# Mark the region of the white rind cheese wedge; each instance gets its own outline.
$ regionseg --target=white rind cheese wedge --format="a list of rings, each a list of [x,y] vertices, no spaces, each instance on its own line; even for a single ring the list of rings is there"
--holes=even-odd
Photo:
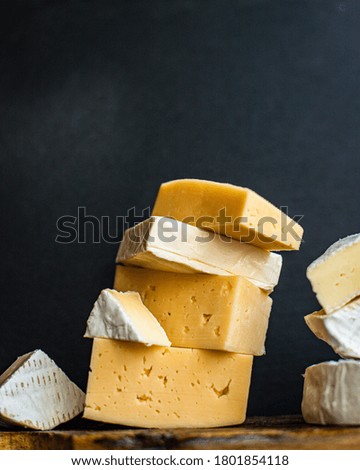
[[[345,358],[355,358],[360,359],[360,297],[336,311],[330,314],[326,314],[323,310],[305,316],[306,323],[313,333],[320,339],[328,343],[336,353]]]
[[[311,366],[306,369],[304,377],[304,385],[302,405],[302,412],[304,420],[308,423],[314,424],[331,425],[360,425],[360,361],[350,359],[348,360],[330,361]]]
[[[154,216],[130,229],[126,230],[116,258],[117,263],[142,267],[157,270],[182,273],[191,273],[195,272],[219,275],[240,275],[246,278],[258,287],[271,292],[278,282],[282,265],[282,256],[228,237],[222,236],[170,218]]]
[[[85,395],[43,351],[36,350],[18,358],[0,377],[0,420],[9,424],[23,426],[38,430],[50,430],[61,424],[70,420],[82,412],[84,407]]]
[[[338,309],[360,295],[360,234],[355,234],[342,239],[331,245],[325,253],[308,266],[306,273],[319,302],[327,314]]]
[[[85,337],[93,338],[98,337],[137,342],[143,343],[149,346],[153,345],[166,346],[170,346],[171,344],[164,330],[158,321],[142,302],[140,295],[136,292],[121,292],[111,289],[105,289],[100,294],[94,305],[87,322],[87,326]]]

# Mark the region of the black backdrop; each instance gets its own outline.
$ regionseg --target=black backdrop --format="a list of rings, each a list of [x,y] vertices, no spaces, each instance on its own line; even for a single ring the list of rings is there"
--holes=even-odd
[[[359,231],[360,109],[359,87],[360,57],[360,3],[355,1],[156,1],[50,1],[18,2],[1,0],[0,29],[1,286],[0,369],[4,369],[19,355],[40,346],[79,384],[85,388],[91,342],[82,338],[87,317],[100,289],[111,285],[117,243],[91,243],[91,232],[86,243],[56,244],[56,219],[67,214],[76,216],[78,207],[86,207],[87,214],[110,217],[113,232],[116,218],[133,206],[140,209],[153,204],[159,184],[172,178],[190,177],[224,181],[253,188],[277,205],[288,205],[290,215],[304,214],[305,241],[299,253],[286,253],[280,284],[273,295],[274,303],[267,342],[267,356],[256,359],[248,414],[299,413],[304,369],[307,365],[336,357],[328,346],[315,338],[304,324],[303,316],[319,307],[304,273],[307,265],[336,239]]]

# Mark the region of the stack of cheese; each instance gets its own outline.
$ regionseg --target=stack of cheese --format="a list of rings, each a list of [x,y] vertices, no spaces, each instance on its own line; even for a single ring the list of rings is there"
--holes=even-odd
[[[264,345],[272,301],[269,294],[277,284],[283,258],[270,250],[293,250],[299,248],[303,229],[278,209],[251,190],[226,184],[197,180],[178,180],[163,184],[158,194],[151,218],[126,231],[118,253],[114,289],[103,290],[89,318],[86,336],[94,338],[84,417],[101,421],[141,427],[203,427],[239,424],[245,420],[253,357],[264,354]]]
[[[318,364],[306,368],[305,375],[302,410],[305,421],[316,424],[360,425],[360,293],[360,233],[350,236],[335,243],[319,258],[310,265],[307,270],[307,276],[310,281],[323,310],[305,316],[306,323],[316,336],[330,345],[336,353],[347,360],[331,361]]]

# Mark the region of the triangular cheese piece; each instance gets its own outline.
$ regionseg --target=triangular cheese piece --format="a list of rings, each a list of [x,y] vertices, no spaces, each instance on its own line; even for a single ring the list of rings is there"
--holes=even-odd
[[[324,309],[305,316],[305,322],[314,334],[320,339],[328,343],[338,355],[344,358],[351,358],[360,359],[360,298],[355,299],[343,307],[329,314],[325,314]]]
[[[94,305],[87,322],[87,326],[85,337],[93,338],[98,337],[137,342],[143,343],[149,346],[153,345],[166,346],[170,346],[171,344],[164,330],[158,321],[142,302],[140,295],[136,292],[121,292],[111,289],[104,289],[100,294]]]
[[[50,430],[62,423],[66,422],[82,412],[84,407],[85,395],[43,351],[36,350],[18,358],[0,377],[0,420],[6,423],[23,426],[38,430]]]
[[[332,245],[318,258],[308,266],[306,273],[319,302],[326,313],[329,314],[339,309],[360,295],[360,233],[358,233],[339,240]]]

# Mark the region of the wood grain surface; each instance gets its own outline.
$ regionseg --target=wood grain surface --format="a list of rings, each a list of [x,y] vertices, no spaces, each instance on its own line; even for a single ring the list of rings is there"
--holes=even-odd
[[[212,429],[180,429],[176,430],[164,429],[132,429],[77,419],[53,431],[36,431],[0,428],[0,449],[67,449],[71,450],[100,449],[106,450],[167,449],[175,450],[180,449],[198,450],[205,449],[245,449],[360,449],[360,427],[323,427],[308,425],[298,416],[281,416],[277,417],[263,417],[249,418],[243,426]]]

